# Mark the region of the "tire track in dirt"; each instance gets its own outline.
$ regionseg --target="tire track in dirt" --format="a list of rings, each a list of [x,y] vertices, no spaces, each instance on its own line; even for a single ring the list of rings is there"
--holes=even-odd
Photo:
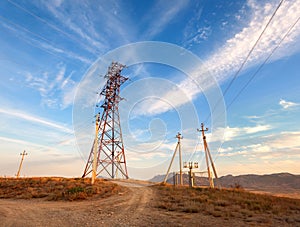
[[[132,182],[128,181],[113,181],[113,182],[125,187],[127,187],[129,191],[126,195],[127,201],[121,205],[122,210],[118,210],[115,216],[121,226],[139,226],[144,225],[143,220],[145,216],[147,208],[149,208],[149,203],[153,197],[153,188],[147,187],[152,184],[137,183],[136,181]]]
[[[6,199],[0,200],[0,226],[6,227],[11,226],[21,227],[34,226],[118,226],[144,226],[143,220],[147,212],[146,209],[149,209],[149,203],[153,196],[153,189],[146,184],[137,182],[123,181],[112,181],[125,187],[123,192],[113,196],[105,198],[93,199],[85,201],[74,202],[58,201],[45,201],[40,199],[26,200]]]

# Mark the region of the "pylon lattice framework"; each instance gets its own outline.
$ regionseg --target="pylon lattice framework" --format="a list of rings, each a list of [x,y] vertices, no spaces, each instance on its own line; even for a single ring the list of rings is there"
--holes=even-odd
[[[128,79],[120,74],[125,65],[116,62],[112,62],[105,77],[107,81],[100,94],[105,97],[103,104],[99,107],[103,108],[101,119],[99,113],[96,119],[96,133],[95,138],[87,163],[82,177],[85,177],[92,172],[94,177],[100,175],[104,171],[112,178],[116,178],[119,172],[123,177],[128,178],[127,168],[122,135],[118,104],[122,99],[120,96],[120,86]]]

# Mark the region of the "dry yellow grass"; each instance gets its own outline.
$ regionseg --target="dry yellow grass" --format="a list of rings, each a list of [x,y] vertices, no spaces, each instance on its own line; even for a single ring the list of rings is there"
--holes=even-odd
[[[47,200],[65,200],[69,201],[86,199],[93,196],[102,197],[106,197],[117,193],[121,191],[121,187],[116,184],[107,181],[102,179],[97,179],[94,185],[90,185],[90,179],[74,178],[48,177],[37,177],[35,178],[0,178],[0,198],[4,199],[7,198],[28,199],[37,198],[43,198]]]
[[[238,219],[247,222],[252,222],[270,224],[274,223],[274,219],[276,223],[291,224],[300,224],[300,200],[296,199],[278,197],[266,195],[260,195],[248,192],[241,189],[221,189],[195,188],[166,186],[158,185],[160,186],[155,186],[158,192],[157,193],[156,207],[162,209],[175,212],[194,213],[199,213],[225,219],[225,220]]]

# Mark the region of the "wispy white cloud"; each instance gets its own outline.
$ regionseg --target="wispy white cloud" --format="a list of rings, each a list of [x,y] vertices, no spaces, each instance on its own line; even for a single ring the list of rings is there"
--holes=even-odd
[[[207,138],[208,142],[214,142],[219,140],[223,138],[221,134],[225,131],[224,140],[227,141],[236,140],[234,139],[240,138],[261,132],[264,132],[269,130],[273,128],[272,127],[271,125],[255,125],[257,126],[247,127],[231,127],[227,126],[225,130],[219,128],[214,132],[214,136],[213,138],[211,133],[207,133]]]
[[[78,60],[89,65],[92,64],[92,60],[88,58],[78,54],[66,49],[62,49],[51,44],[44,42],[40,42],[36,40],[31,40],[32,43],[34,43],[34,45],[38,47],[46,50],[51,52],[52,53],[59,54],[63,56],[65,56],[69,58]]]
[[[43,150],[44,152],[45,150],[50,151],[58,151],[57,149],[49,146],[42,145],[37,143],[33,143],[28,141],[23,141],[25,140],[18,139],[7,137],[0,136],[0,141],[8,142],[9,143],[16,144],[28,147],[30,147],[31,151],[33,149]]]
[[[24,120],[42,125],[56,129],[60,130],[60,131],[69,133],[73,133],[73,130],[72,130],[65,126],[48,120],[32,115],[31,115],[27,113],[21,112],[19,110],[13,109],[15,110],[4,109],[0,109],[0,113],[3,114],[13,117],[16,117]]]
[[[229,146],[230,147],[220,149],[220,156],[224,156],[228,157],[235,156],[239,157],[243,156],[243,157],[251,160],[253,158],[266,160],[268,159],[270,160],[280,158],[296,157],[300,158],[299,152],[300,150],[300,131],[292,131],[288,132],[274,133],[274,134],[262,137],[256,142],[258,143],[241,145]]]
[[[187,5],[188,5],[188,0],[172,1],[167,2],[162,0],[161,0],[157,2],[157,3],[150,11],[145,19],[151,21],[149,27],[144,34],[144,39],[150,39],[161,32],[178,14],[180,11],[184,10]],[[152,18],[154,14],[157,19]]]
[[[4,21],[2,21],[2,26],[6,28],[15,34],[16,37],[18,37],[30,45],[34,47],[42,50],[46,52],[59,58],[65,58],[65,57],[81,61],[82,62],[88,64],[92,64],[91,60],[83,56],[73,52],[68,49],[63,49],[59,47],[61,45],[55,44],[51,41],[43,36],[26,28],[25,27],[3,18]]]
[[[70,41],[75,42],[75,43],[91,53],[98,55],[95,51],[95,47],[90,45],[89,46],[89,42],[85,42],[81,40],[76,36],[61,28],[57,25],[53,25],[56,24],[50,20],[40,16],[36,14],[27,7],[23,7],[22,5],[15,2],[11,0],[9,0],[9,2],[22,11],[36,19],[37,23],[41,23],[60,35],[67,38]],[[60,0],[56,0],[52,2],[51,3],[54,9],[55,8],[63,8],[63,4],[67,2],[66,1]],[[42,9],[44,5],[45,4],[47,9],[47,3],[42,4],[38,2],[32,2],[32,3],[37,5],[35,6],[41,9],[39,10],[44,10]],[[46,40],[45,38],[41,36],[36,33],[31,32],[31,29],[28,30],[23,27],[20,28],[27,30],[26,31],[31,33],[40,37],[44,40]],[[79,57],[79,55],[77,55],[66,50],[64,52],[74,56]],[[59,52],[60,52],[60,48],[53,48],[54,46],[53,44],[50,48]],[[67,15],[63,21],[63,22],[68,19]],[[73,1],[71,5],[76,5]]]
[[[276,2],[264,4],[257,1],[249,1],[248,3],[252,14],[251,18],[242,30],[234,35],[224,43],[222,47],[214,51],[208,58],[204,60],[204,64],[208,69],[211,74],[203,73],[203,64],[189,76],[193,78],[188,78],[179,83],[177,89],[161,93],[161,97],[177,97],[180,90],[187,94],[187,98],[174,99],[171,106],[160,101],[152,102],[151,106],[147,106],[146,112],[151,115],[171,110],[172,108],[180,106],[188,102],[202,92],[196,84],[202,84],[204,89],[208,89],[213,84],[208,84],[206,76],[213,74],[219,83],[224,81],[232,76],[229,73],[237,71],[255,42],[277,6]],[[297,19],[300,12],[300,4],[294,1],[285,1],[279,10],[250,57],[246,65],[246,68],[253,66],[264,60],[264,57],[272,51],[280,41],[290,27]],[[300,37],[299,23],[292,31],[282,44],[280,49],[276,53],[271,60],[272,61],[288,56],[295,53],[299,52],[300,48],[297,44]],[[148,111],[152,109],[154,111]]]
[[[84,8],[84,9],[89,11],[90,12],[89,8],[86,7],[86,2],[83,1],[80,5],[80,7],[78,3],[72,3],[71,5],[63,6],[62,7],[63,3],[58,6],[55,4],[50,3],[52,2],[44,2],[45,6],[49,12],[51,12],[54,17],[61,23],[63,24],[69,29],[74,32],[82,38],[89,43],[100,53],[100,49],[105,47],[105,44],[95,38],[99,36],[98,35],[94,30],[92,22],[92,20],[88,20],[87,15],[91,15],[89,14],[82,14],[77,11],[76,10],[76,14],[74,11],[76,7]],[[78,20],[79,17],[81,20],[80,25],[77,25],[76,21]],[[68,8],[68,9],[67,13],[65,10]],[[79,26],[83,24],[83,26]],[[86,32],[86,30],[88,31],[90,32]]]
[[[195,14],[194,15],[187,24],[183,32],[183,45],[186,46],[191,46],[194,44],[198,44],[202,42],[203,41],[207,40],[212,31],[211,26],[207,25],[202,25],[202,21],[201,18],[203,10],[203,6],[201,2],[198,2],[194,7]]]
[[[49,2],[45,2],[44,5],[54,18],[72,33],[78,37],[80,37],[79,44],[86,43],[85,48],[97,56],[99,56],[109,50],[113,46],[114,48],[114,43],[118,45],[130,42],[136,37],[135,32],[135,27],[132,22],[127,11],[122,10],[125,8],[122,1],[109,1],[102,4],[95,4],[90,1],[76,1],[74,2],[64,2],[57,6]],[[78,11],[78,7],[83,10]]]
[[[268,142],[272,148],[281,149],[285,149],[298,148],[300,151],[300,132],[298,131],[294,131],[288,132],[288,131],[286,132],[282,132],[278,135],[266,136],[265,138]]]
[[[59,63],[57,66],[57,71],[45,71],[40,74],[34,75],[31,73],[26,73],[26,77],[25,81],[27,86],[31,88],[35,89],[40,93],[42,100],[42,104],[46,105],[46,106],[54,108],[59,107],[63,109],[69,106],[73,101],[77,85],[77,83],[71,78],[73,73],[66,75],[66,65]]]
[[[232,38],[228,39],[224,45],[213,53],[205,62],[213,74],[221,81],[228,78],[228,72],[236,71],[243,61],[252,47],[270,18],[278,3],[277,2],[273,2],[265,4],[258,1],[250,0],[248,4],[251,10],[252,14],[251,18],[246,26],[239,32],[235,34]],[[277,45],[293,23],[297,20],[300,12],[300,5],[294,1],[285,1],[277,12],[273,20],[265,32],[260,41],[251,55],[247,63],[246,67],[252,66],[262,60],[265,56],[271,52],[273,48]],[[279,59],[287,55],[290,55],[299,51],[299,45],[295,45],[299,39],[300,31],[296,26],[286,40],[281,44],[281,48],[271,60],[272,61]]]
[[[299,106],[300,104],[298,103],[293,102],[284,100],[285,99],[281,99],[279,102],[279,105],[283,107],[283,109],[289,109],[296,106]]]
[[[244,127],[243,130],[246,134],[253,134],[259,132],[270,130],[272,127],[269,125],[256,125],[258,126],[250,127]]]
[[[64,86],[60,89],[62,89],[62,95],[60,107],[63,109],[64,109],[72,105],[74,101],[77,88],[78,83],[77,83],[73,81],[71,82],[67,82],[68,84],[68,86]]]

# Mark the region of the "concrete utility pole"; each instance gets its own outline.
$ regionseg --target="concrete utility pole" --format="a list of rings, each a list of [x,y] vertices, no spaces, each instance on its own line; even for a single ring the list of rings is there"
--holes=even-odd
[[[22,156],[18,171],[16,175],[16,179],[17,178],[19,177],[23,162],[25,154],[26,156],[27,154],[25,150],[24,149],[23,153],[20,153],[21,157]]]
[[[97,174],[97,164],[98,156],[97,158],[98,151],[97,153],[98,143],[98,138],[99,126],[100,118],[100,114],[98,113],[96,117],[95,125],[96,123],[95,130],[95,136],[93,148],[93,158],[92,175],[91,184],[94,184]]]
[[[166,183],[169,173],[171,167],[174,160],[174,158],[176,154],[177,150],[179,150],[179,164],[180,172],[179,170],[180,174],[180,185],[183,185],[183,181],[182,168],[182,160],[181,145],[181,141],[179,141],[183,138],[179,132],[178,133],[176,136],[176,137],[178,140],[173,156],[171,160],[171,162],[169,166],[163,182]]]
[[[201,123],[201,130],[197,129],[197,131],[202,132],[202,136],[203,140],[205,155],[207,168],[208,176],[209,183],[211,188],[214,188],[214,184],[212,174],[210,170],[210,165],[212,166],[215,178],[219,178],[217,176],[216,170],[211,156],[206,140],[206,137],[204,132],[209,130],[207,129],[209,128],[204,129],[204,125],[205,124]],[[209,165],[209,160],[210,162],[210,164]]]

